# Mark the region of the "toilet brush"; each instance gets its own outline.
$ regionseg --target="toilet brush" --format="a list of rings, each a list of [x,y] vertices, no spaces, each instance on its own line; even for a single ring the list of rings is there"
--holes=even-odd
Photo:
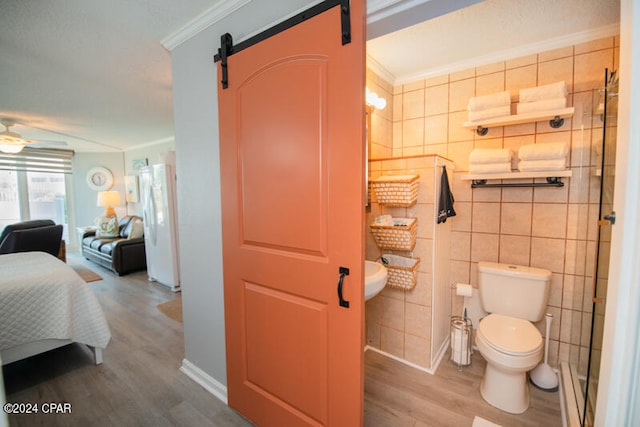
[[[544,362],[540,364],[530,372],[530,381],[537,387],[543,390],[552,392],[557,391],[559,385],[558,378],[555,372],[548,363],[548,351],[550,330],[551,322],[553,318],[553,314],[547,313],[546,318],[545,352],[544,358]]]

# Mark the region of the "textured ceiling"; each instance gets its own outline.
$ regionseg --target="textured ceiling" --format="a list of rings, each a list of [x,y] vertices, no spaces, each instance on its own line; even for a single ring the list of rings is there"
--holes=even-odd
[[[367,53],[393,75],[398,82],[405,82],[446,70],[468,68],[469,64],[478,65],[485,59],[492,63],[501,53],[512,55],[524,49],[528,46],[540,47],[544,42],[579,33],[589,33],[601,28],[614,26],[619,23],[620,4],[618,0],[487,0],[407,28],[367,41]]]
[[[11,129],[26,138],[63,141],[77,151],[117,151],[133,146],[171,139],[173,135],[170,53],[159,42],[183,26],[193,18],[225,0],[46,0],[0,0],[0,117],[14,118],[19,124]],[[399,81],[433,70],[570,33],[588,30],[618,22],[619,0],[486,0],[455,12],[439,16],[424,23],[369,41],[367,48],[369,54]],[[380,5],[447,4],[439,10],[466,5],[476,0],[379,0],[371,2]],[[384,21],[375,23],[378,34]]]
[[[214,4],[212,0],[177,1],[173,0],[46,0],[0,0],[0,117],[9,117],[31,127],[16,125],[11,129],[24,137],[65,141],[79,151],[106,151],[173,137],[170,54],[159,41]],[[58,133],[39,131],[30,127],[52,130]]]

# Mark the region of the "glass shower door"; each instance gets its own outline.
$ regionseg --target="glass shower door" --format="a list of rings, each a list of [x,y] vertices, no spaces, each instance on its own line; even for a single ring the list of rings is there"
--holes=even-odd
[[[615,162],[617,137],[618,79],[615,71],[605,70],[605,87],[603,91],[603,130],[602,159],[600,173],[601,178],[600,205],[598,227],[598,248],[594,281],[591,338],[590,350],[585,393],[583,426],[592,426],[598,389],[606,299],[607,294],[612,226],[615,222],[615,212],[613,212],[613,204],[615,177]]]

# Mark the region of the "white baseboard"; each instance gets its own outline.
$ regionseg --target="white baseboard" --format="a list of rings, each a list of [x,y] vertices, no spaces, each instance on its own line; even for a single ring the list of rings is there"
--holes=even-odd
[[[446,354],[450,344],[450,342],[449,338],[447,338],[437,353],[435,358],[434,361],[432,369],[433,373],[435,374]]]
[[[367,345],[365,347],[365,352],[369,350],[373,351],[380,354],[397,361],[406,365],[427,373],[434,375],[436,370],[429,369],[411,362],[378,349]]]
[[[228,405],[227,394],[227,387],[186,359],[183,359],[180,371],[200,385],[206,390],[224,403]]]

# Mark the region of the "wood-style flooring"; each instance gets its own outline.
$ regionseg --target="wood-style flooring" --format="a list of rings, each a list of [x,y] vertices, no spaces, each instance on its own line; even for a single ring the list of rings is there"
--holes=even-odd
[[[460,369],[449,360],[443,360],[435,375],[417,370],[373,351],[367,351],[365,355],[365,426],[370,427],[420,427],[471,426],[476,415],[504,427],[526,426],[535,427],[541,426],[548,427],[563,426],[558,392],[545,392],[529,384],[531,402],[529,409],[523,414],[515,415],[504,412],[489,405],[482,398],[479,391],[481,381],[484,371],[485,361],[477,351],[472,355],[472,364]]]
[[[3,367],[7,402],[71,403],[72,414],[10,415],[10,426],[251,426],[246,420],[179,371],[184,355],[182,324],[163,315],[156,306],[177,296],[161,286],[147,280],[146,271],[120,277],[76,255],[74,259],[99,273],[104,280],[88,284],[95,292],[106,314],[113,338],[104,352],[104,364],[95,367],[90,351],[82,345],[74,344]],[[475,415],[505,426],[562,426],[557,393],[548,393],[532,388],[532,405],[528,411],[519,416],[509,415],[487,405],[478,393],[484,362],[478,354],[474,354],[472,365],[461,370],[445,360],[434,377],[369,350],[365,355],[365,425],[374,427],[429,426],[471,426]]]

